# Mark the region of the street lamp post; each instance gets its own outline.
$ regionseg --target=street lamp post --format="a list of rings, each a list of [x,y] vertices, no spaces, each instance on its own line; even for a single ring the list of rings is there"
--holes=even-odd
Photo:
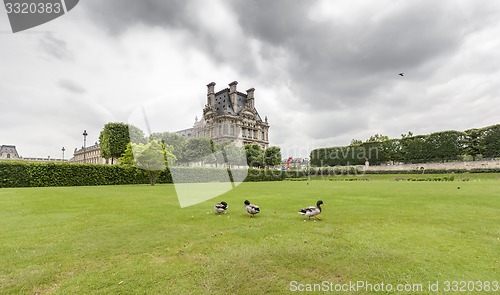
[[[85,129],[83,133],[84,134],[82,134],[84,138],[83,154],[83,162],[86,163],[86,138],[88,134],[87,133]]]
[[[62,160],[64,163],[64,155],[65,149],[66,148],[62,147]]]

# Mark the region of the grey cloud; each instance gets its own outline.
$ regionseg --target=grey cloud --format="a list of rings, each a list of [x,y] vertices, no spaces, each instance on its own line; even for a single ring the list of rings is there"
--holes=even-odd
[[[70,59],[72,56],[71,52],[68,50],[66,42],[54,36],[54,33],[50,32],[45,32],[40,40],[39,45],[41,49],[50,55],[58,59]]]
[[[193,1],[185,0],[171,0],[167,1],[147,0],[143,1],[127,0],[122,1],[114,0],[106,1],[88,0],[83,6],[89,16],[106,31],[115,37],[127,31],[129,28],[140,24],[148,26],[155,26],[163,28],[172,28],[185,33],[191,42],[185,46],[196,48],[208,55],[219,64],[226,63],[239,70],[247,75],[258,75],[254,62],[251,57],[249,47],[245,44],[240,42],[228,44],[227,37],[224,31],[220,31],[215,34],[202,26],[196,14],[191,11],[197,5],[191,5]],[[207,19],[214,16],[206,15]]]
[[[108,1],[90,0],[79,4],[87,11],[90,18],[111,34],[119,34],[126,30],[130,27],[139,24],[163,27],[184,27],[191,23],[187,9],[188,0],[171,0],[167,1],[147,0],[138,1],[134,0],[122,0]]]
[[[71,80],[63,79],[62,79],[57,82],[57,85],[66,90],[75,94],[83,94],[87,92],[87,90],[77,83]]]
[[[287,70],[296,90],[305,103],[316,108],[331,108],[354,103],[362,103],[381,87],[391,86],[400,71],[407,71],[413,74],[412,79],[423,79],[430,74],[420,70],[428,63],[442,58],[445,63],[447,58],[459,49],[467,26],[459,12],[451,9],[451,3],[429,5],[422,2],[413,2],[380,20],[356,18],[352,23],[344,23],[340,20],[318,21],[309,19],[306,14],[312,1],[294,1],[292,6],[289,1],[237,1],[233,10],[239,14],[239,21],[245,33],[275,47],[285,48],[290,54],[291,58]]]

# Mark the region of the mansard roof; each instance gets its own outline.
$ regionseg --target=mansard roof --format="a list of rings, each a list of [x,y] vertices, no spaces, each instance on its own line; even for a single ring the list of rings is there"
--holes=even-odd
[[[19,158],[19,156],[17,152],[16,147],[13,145],[1,145],[0,150],[0,156],[3,153],[8,151],[8,150],[13,152],[14,153],[14,157]]]
[[[227,114],[232,115],[238,116],[245,107],[248,101],[246,94],[240,92],[236,92],[237,96],[236,105],[232,104],[229,93],[230,93],[229,87],[216,93],[215,94],[215,111],[218,116]],[[263,121],[255,108],[253,109],[256,114],[256,121],[261,122]]]

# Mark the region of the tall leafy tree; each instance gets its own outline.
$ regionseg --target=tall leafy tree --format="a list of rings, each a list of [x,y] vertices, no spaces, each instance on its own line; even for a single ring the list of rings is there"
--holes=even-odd
[[[163,143],[167,145],[169,145],[173,147],[173,153],[176,157],[179,162],[183,161],[183,153],[185,150],[187,143],[188,140],[182,136],[176,133],[170,132],[163,132],[161,133],[155,133],[151,134],[151,138]]]
[[[401,148],[403,161],[407,163],[411,163],[428,162],[429,160],[429,155],[427,152],[429,149],[427,145],[429,141],[426,141],[426,136],[422,135],[417,136],[407,137],[402,138],[400,142],[401,144]]]
[[[146,171],[148,174],[151,187],[155,184],[157,179],[162,171],[168,168],[169,164],[172,164],[176,159],[172,152],[173,151],[173,147],[169,145],[165,145],[155,140],[152,140],[145,144],[139,143],[138,144],[132,143],[128,143],[126,150],[120,160],[120,164],[123,165],[135,166]]]
[[[264,153],[259,144],[247,144],[246,143],[245,148],[247,159],[248,166],[253,167],[260,167],[264,166]]]
[[[119,158],[125,152],[127,145],[130,141],[129,130],[128,125],[124,123],[111,122],[106,124],[101,132],[99,137],[100,147],[100,151],[101,157],[107,159],[112,158]]]
[[[106,159],[112,158],[112,164],[114,158],[120,158],[125,151],[129,142],[131,142],[131,135],[134,143],[145,143],[145,137],[143,131],[138,128],[134,126],[128,125],[124,123],[111,122],[106,124],[103,129],[100,133],[99,139],[100,145],[100,156]]]
[[[272,147],[267,148],[264,153],[264,164],[267,166],[273,166],[280,165],[281,163],[281,150],[279,147],[275,146],[270,146]]]
[[[400,140],[398,139],[390,139],[388,140],[383,142],[382,145],[382,150],[380,156],[380,160],[383,164],[383,162],[396,161],[401,161],[401,149]]]
[[[482,139],[483,139],[484,135],[484,129],[478,129],[474,128],[476,129],[470,129],[465,131],[466,135],[465,140],[465,152],[466,154],[471,156],[473,161],[477,160],[483,153],[484,151],[484,143]]]
[[[236,166],[247,166],[246,153],[244,146],[238,146],[234,143],[230,142],[226,142],[219,144],[214,144],[212,149],[215,156],[216,165],[225,165],[229,168]]]
[[[209,139],[205,138],[194,138],[188,140],[184,151],[182,160],[186,162],[192,162],[190,163],[199,162],[213,162],[215,161],[214,157],[214,153],[212,151],[212,146]]]
[[[484,147],[484,156],[492,158],[493,157],[499,157],[500,155],[500,125],[494,125],[486,128],[485,128],[483,140],[482,140]]]
[[[456,131],[444,131],[430,134],[426,138],[428,150],[426,151],[428,159],[434,161],[440,161],[457,160],[463,155],[464,151],[464,143],[465,133]]]
[[[223,148],[225,160],[226,163],[228,163],[230,169],[233,166],[247,166],[246,151],[244,146],[236,146],[235,144],[231,143],[230,144],[226,144]]]
[[[147,139],[144,133],[144,131],[137,127],[133,125],[128,124],[128,130],[129,134],[130,142],[135,143],[139,143],[146,144],[148,140]]]

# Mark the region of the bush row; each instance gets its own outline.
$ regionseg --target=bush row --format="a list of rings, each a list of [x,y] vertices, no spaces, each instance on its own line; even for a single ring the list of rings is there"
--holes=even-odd
[[[85,186],[108,185],[137,184],[148,184],[149,180],[147,172],[138,168],[114,165],[96,165],[65,163],[49,163],[0,161],[0,188],[15,187],[37,187],[60,186]],[[187,167],[175,167],[160,173],[157,183],[191,183],[233,181],[237,182],[246,181],[280,181],[286,178],[294,178],[306,176],[305,172],[254,169],[238,169]]]
[[[146,171],[137,168],[113,165],[96,165],[61,163],[47,163],[0,161],[0,188],[15,187],[77,186],[113,185],[132,184],[149,184],[149,179]],[[500,169],[474,169],[470,170],[460,169],[445,170],[440,169],[390,171],[381,170],[375,171],[366,171],[360,170],[355,167],[330,167],[312,168],[307,171],[287,170],[289,171],[253,169],[238,169],[187,167],[175,167],[160,173],[157,183],[190,183],[232,181],[238,182],[279,181],[286,179],[298,179],[305,178],[309,175],[315,176],[342,175],[383,174],[438,174],[461,173],[500,173]]]
[[[411,178],[413,177],[407,178],[395,178],[395,181],[453,181],[455,180],[454,176],[449,176],[451,177],[444,176],[446,177],[437,177],[419,178]]]
[[[391,162],[416,163],[441,162],[470,159],[470,160],[495,158],[500,156],[500,124],[478,129],[471,129],[463,132],[452,130],[437,132],[425,135],[414,135],[410,132],[400,138],[391,139],[386,136],[377,135],[364,142],[354,141],[348,146],[325,147],[312,150],[310,154],[311,166],[332,166],[363,165],[367,160],[373,165]]]
[[[0,187],[36,187],[59,186],[106,185],[135,184],[148,183],[148,178],[145,172],[135,168],[114,166],[110,165],[92,165],[61,163],[41,163],[19,162],[0,162]]]
[[[464,173],[500,173],[500,168],[491,168],[485,169],[481,168],[469,169],[471,170],[463,169],[425,169],[403,170],[372,170],[364,171],[365,174],[446,174],[455,173],[459,174]],[[364,172],[360,172],[361,175]]]

